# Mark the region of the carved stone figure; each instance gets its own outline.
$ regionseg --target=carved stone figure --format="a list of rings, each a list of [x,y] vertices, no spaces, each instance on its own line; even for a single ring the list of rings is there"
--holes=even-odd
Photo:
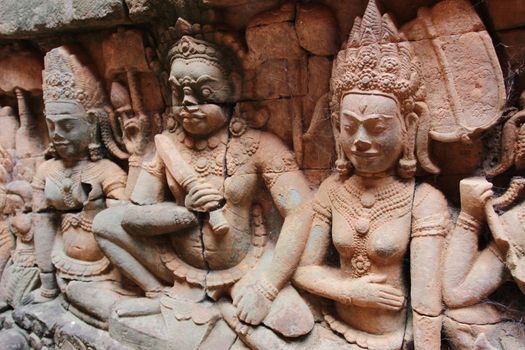
[[[417,349],[441,349],[441,254],[449,223],[447,203],[443,195],[429,183],[416,184],[414,177],[417,161],[414,151],[418,120],[426,108],[418,64],[408,42],[404,41],[388,15],[381,16],[375,1],[371,0],[362,19],[358,18],[344,47],[337,56],[331,78],[332,116],[338,155],[336,166],[339,173],[322,182],[313,207],[313,221],[305,254],[293,280],[296,286],[327,301],[322,307],[323,318],[328,328],[352,345],[337,345],[346,349],[404,349],[413,340]],[[333,338],[320,334],[316,347]],[[332,244],[338,261],[328,262]]]
[[[108,127],[107,116],[104,108],[107,104],[104,93],[91,68],[83,63],[84,57],[73,47],[62,46],[48,52],[45,58],[44,81],[44,98],[47,123],[54,156],[39,167],[33,181],[33,205],[32,222],[35,246],[35,256],[40,272],[41,287],[30,294],[26,302],[39,303],[52,300],[61,291],[70,303],[68,310],[85,321],[99,327],[104,327],[112,305],[121,298],[131,294],[120,287],[121,276],[97,245],[91,227],[94,216],[105,207],[126,199],[125,191],[126,175],[118,166],[103,157],[102,143],[99,138],[100,128]]]
[[[452,348],[484,350],[525,348],[525,235],[523,231],[525,145],[525,112],[515,109],[515,91],[523,90],[525,13],[515,1],[423,0],[263,0],[46,0],[0,0],[0,349],[184,349],[383,350]]]
[[[525,344],[522,321],[524,309],[522,304],[509,305],[507,301],[496,300],[492,295],[504,288],[505,283],[511,278],[520,290],[525,294],[525,247],[523,223],[524,202],[516,203],[521,197],[525,188],[525,180],[519,176],[513,178],[506,193],[499,197],[492,199],[492,184],[483,178],[479,177],[462,180],[460,184],[461,210],[447,248],[444,269],[444,301],[449,309],[444,324],[444,329],[454,348],[505,349],[522,348]],[[501,174],[513,165],[521,171],[525,162],[523,149],[524,133],[523,121],[525,117],[524,111],[519,111],[508,120],[503,129],[502,162],[490,171],[488,175],[495,176]],[[492,237],[488,243],[483,244],[483,226],[486,221]],[[495,210],[508,209],[502,215],[498,215]]]
[[[240,66],[233,55],[241,51],[239,44],[227,35],[217,35],[208,41],[196,38],[194,33],[187,33],[169,48],[168,58],[172,103],[171,129],[155,137],[156,154],[151,162],[144,164],[131,197],[132,205],[107,209],[95,217],[94,227],[100,247],[120,269],[143,289],[149,300],[123,302],[116,306],[116,326],[109,331],[120,340],[135,345],[144,343],[144,332],[169,347],[194,348],[220,340],[223,348],[228,349],[238,338],[221,319],[224,312],[231,327],[244,336],[248,324],[255,325],[262,323],[279,334],[290,338],[308,334],[314,324],[311,313],[292,287],[286,285],[299,259],[306,240],[298,208],[310,198],[310,190],[291,153],[276,136],[247,127],[245,120],[234,115],[233,105],[239,93]],[[269,192],[284,221],[277,243],[271,240],[265,226],[259,201]],[[141,334],[131,337],[129,330],[116,335],[120,329],[140,330]],[[268,192],[261,191],[263,182]],[[169,193],[174,201],[166,201]]]

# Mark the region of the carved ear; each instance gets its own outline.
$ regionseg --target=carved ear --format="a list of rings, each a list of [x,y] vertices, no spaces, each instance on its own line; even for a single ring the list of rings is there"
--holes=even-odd
[[[399,161],[398,171],[398,175],[404,178],[414,178],[417,167],[417,161],[415,155],[415,140],[418,124],[418,116],[415,112],[410,112],[404,119],[406,130],[404,142],[403,156]]]
[[[518,125],[525,123],[525,111],[520,111],[510,118],[506,123],[503,129],[502,134],[501,157],[501,161],[498,165],[491,169],[487,171],[487,175],[492,176],[496,176],[502,173],[512,166],[515,159],[515,149],[517,144],[518,138]]]
[[[428,172],[432,174],[440,174],[440,169],[431,159],[429,153],[429,135],[431,126],[430,123],[430,112],[426,103],[422,102],[416,102],[414,110],[419,117],[419,122],[417,127],[416,140],[415,144],[417,157],[423,169]]]

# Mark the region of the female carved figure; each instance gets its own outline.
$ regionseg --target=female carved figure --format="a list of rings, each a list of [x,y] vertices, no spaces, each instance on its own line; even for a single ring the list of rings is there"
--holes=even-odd
[[[71,304],[69,310],[85,320],[97,326],[104,327],[111,305],[123,295],[129,294],[119,287],[120,276],[99,248],[92,231],[91,223],[95,215],[113,201],[125,200],[126,175],[115,163],[103,158],[102,145],[98,135],[107,136],[107,116],[104,108],[107,104],[102,88],[89,67],[85,65],[75,48],[63,46],[52,50],[45,57],[44,81],[43,85],[46,119],[54,157],[40,165],[33,180],[33,228],[36,260],[40,271],[41,287],[30,295],[27,301],[38,303],[51,300],[56,297],[60,290]]]
[[[231,58],[242,50],[234,38],[220,33],[204,41],[201,35],[186,30],[193,27],[180,20],[177,29],[187,34],[168,47],[169,81],[172,94],[173,119],[168,123],[171,129],[155,137],[156,153],[152,161],[144,165],[130,200],[135,203],[125,208],[111,208],[97,215],[94,226],[99,244],[113,262],[143,289],[149,300],[122,302],[115,308],[121,325],[144,332],[148,329],[156,330],[166,347],[197,348],[219,336],[224,347],[228,349],[238,336],[234,332],[226,333],[220,312],[229,313],[230,327],[243,334],[248,324],[257,325],[263,322],[270,328],[288,337],[296,337],[308,333],[313,326],[312,316],[293,288],[286,284],[299,260],[307,236],[301,233],[302,223],[296,213],[300,205],[310,198],[310,190],[291,153],[278,138],[270,134],[249,128],[243,119],[232,116],[239,89],[239,65]],[[272,259],[274,245],[265,229],[258,200],[269,193],[285,221]],[[232,297],[234,306],[227,302],[222,311],[211,301]],[[121,340],[129,342],[144,342],[132,338],[137,332],[127,331]],[[291,317],[298,322],[284,322],[283,316]],[[271,309],[272,301],[282,306]]]
[[[454,348],[503,349],[516,349],[525,347],[525,339],[522,322],[524,310],[522,306],[506,305],[505,300],[492,300],[491,295],[501,289],[505,282],[513,280],[522,293],[525,293],[525,249],[524,218],[525,202],[516,203],[516,199],[522,198],[525,182],[521,176],[513,178],[508,191],[500,197],[492,199],[492,184],[483,178],[479,177],[462,180],[460,184],[461,210],[446,250],[443,289],[444,300],[447,307],[444,329]],[[514,163],[518,170],[523,169],[525,157],[523,146],[525,138],[523,123],[525,119],[525,111],[519,111],[504,126],[502,163],[488,173],[493,176],[498,175],[505,171]],[[483,245],[483,225],[486,221],[492,236],[488,244]],[[510,208],[500,216],[494,209]],[[513,295],[508,289],[506,294],[519,296],[517,289]]]
[[[295,285],[328,301],[322,311],[327,327],[350,343],[340,348],[359,349],[402,349],[413,337],[416,349],[440,349],[441,314],[442,310],[440,257],[448,223],[447,204],[442,194],[428,183],[416,184],[414,178],[416,159],[414,153],[416,128],[426,109],[417,65],[408,42],[404,42],[388,15],[381,16],[375,1],[371,0],[362,19],[357,18],[347,43],[337,56],[332,74],[331,87],[334,132],[338,149],[337,167],[339,175],[328,178],[320,186],[313,209],[313,221],[304,257],[293,279]],[[336,252],[337,262],[331,265],[328,260],[332,244]],[[330,337],[321,335],[320,345]],[[404,266],[408,255],[409,266]],[[409,275],[404,267],[411,269]]]

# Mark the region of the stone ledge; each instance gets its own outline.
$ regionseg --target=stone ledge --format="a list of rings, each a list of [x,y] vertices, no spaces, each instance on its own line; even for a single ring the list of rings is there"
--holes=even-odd
[[[0,37],[11,38],[18,38],[53,32],[81,27],[85,29],[89,27],[108,27],[129,22],[124,4],[121,0],[69,0],[65,1],[59,0],[3,0],[0,6]]]

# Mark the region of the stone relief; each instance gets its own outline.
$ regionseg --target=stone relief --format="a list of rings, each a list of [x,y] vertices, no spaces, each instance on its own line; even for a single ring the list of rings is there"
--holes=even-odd
[[[56,15],[55,22],[8,20],[0,32],[7,40],[0,45],[0,339],[0,343],[12,349],[442,349],[516,349],[524,347],[525,244],[522,226],[525,111],[512,108],[496,48],[478,13],[467,0],[423,1],[399,22],[401,7],[376,0],[331,2],[327,1],[127,1],[120,4],[99,0],[85,8],[73,1],[72,12]],[[0,18],[19,8],[30,11],[23,3],[0,5]],[[49,15],[61,8],[59,2],[43,11]]]

